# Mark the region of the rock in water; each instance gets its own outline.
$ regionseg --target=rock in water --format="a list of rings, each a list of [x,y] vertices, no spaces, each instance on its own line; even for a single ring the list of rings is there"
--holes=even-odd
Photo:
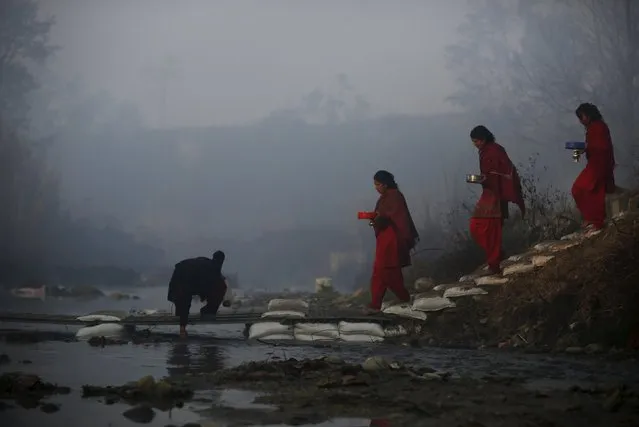
[[[366,359],[362,364],[362,369],[365,371],[375,371],[386,370],[390,369],[390,364],[387,360],[380,356],[373,356]]]
[[[138,423],[147,424],[154,420],[155,415],[155,411],[151,407],[147,405],[140,405],[123,412],[123,416],[128,419],[134,422]]]

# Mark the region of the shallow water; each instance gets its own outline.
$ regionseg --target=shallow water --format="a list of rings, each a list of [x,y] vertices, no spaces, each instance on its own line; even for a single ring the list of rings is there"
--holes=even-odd
[[[13,360],[10,364],[0,366],[1,371],[22,371],[40,375],[44,380],[71,387],[73,391],[69,396],[53,396],[45,401],[62,404],[60,412],[51,414],[17,408],[2,412],[2,418],[12,427],[28,426],[46,423],[51,427],[66,427],[70,425],[125,426],[135,424],[121,415],[129,406],[121,404],[106,405],[95,400],[80,399],[82,384],[103,385],[118,385],[149,375],[156,377],[190,374],[195,375],[237,365],[245,361],[275,358],[306,358],[331,354],[350,361],[360,361],[371,355],[382,355],[409,364],[424,365],[463,376],[501,375],[528,379],[530,387],[541,389],[568,387],[575,384],[604,384],[639,381],[639,370],[635,361],[610,361],[539,355],[511,354],[502,352],[400,347],[383,344],[345,344],[328,347],[292,344],[273,346],[245,341],[242,337],[243,325],[198,326],[191,329],[192,338],[186,343],[177,341],[158,344],[93,347],[84,342],[65,342],[64,337],[73,337],[78,327],[60,327],[41,325],[1,324],[2,334],[11,329],[60,332],[45,341],[31,344],[0,342],[0,353],[6,353]],[[232,420],[217,418],[215,408],[230,407],[241,409],[270,409],[251,404],[255,394],[234,390],[212,390],[197,394],[197,398],[182,409],[169,412],[157,411],[151,426],[180,425],[189,422],[214,422],[216,427],[228,425]],[[10,304],[12,311],[82,314],[97,310],[121,310],[153,308],[168,308],[164,298],[165,289],[150,289],[136,290],[142,300],[128,301],[115,301],[105,298],[85,303],[61,300],[37,301],[1,301],[5,305]],[[315,426],[369,426],[370,420],[340,419]],[[153,333],[176,339],[177,327],[154,328]],[[21,364],[22,360],[30,360],[31,364]]]

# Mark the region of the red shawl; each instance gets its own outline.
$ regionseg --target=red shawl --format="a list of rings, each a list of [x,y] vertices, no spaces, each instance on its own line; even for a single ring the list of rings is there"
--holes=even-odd
[[[380,251],[387,253],[388,260],[382,261],[384,264],[389,266],[396,263],[395,260],[398,259],[401,266],[405,266],[410,265],[410,252],[415,246],[419,238],[419,236],[403,194],[399,190],[393,189],[389,189],[379,197],[375,209],[380,219],[376,222],[375,229],[378,245],[388,245],[389,251]]]
[[[485,181],[482,183],[483,191],[475,209],[474,217],[507,217],[507,201],[515,204],[520,208],[523,217],[525,214],[525,206],[523,198],[521,184],[519,176],[515,167],[502,146],[494,142],[490,143],[486,143],[483,148],[479,151],[480,169],[482,175],[486,177]],[[502,202],[506,207],[506,212],[502,212]]]
[[[585,154],[588,162],[586,168],[588,171],[585,175],[589,181],[587,186],[591,191],[599,182],[605,182],[607,192],[614,192],[615,188],[614,173],[615,162],[612,142],[609,129],[605,122],[600,119],[589,124],[586,130],[586,147]]]

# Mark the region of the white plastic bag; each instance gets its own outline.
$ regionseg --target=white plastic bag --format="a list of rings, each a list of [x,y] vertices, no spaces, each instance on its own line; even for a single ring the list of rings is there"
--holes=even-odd
[[[338,325],[340,336],[347,335],[371,335],[384,338],[384,331],[381,325],[376,323],[368,322],[352,322],[340,321]]]
[[[288,335],[293,336],[293,329],[292,325],[284,325],[280,323],[276,322],[259,322],[251,325],[249,329],[248,339],[261,339],[264,337],[271,335]]]
[[[304,312],[294,311],[282,310],[280,311],[270,311],[266,312],[261,315],[262,318],[289,318],[296,319],[305,318],[306,314]]]
[[[373,343],[380,342],[384,341],[384,338],[379,336],[374,335],[362,334],[344,334],[340,336],[340,339],[346,342],[352,342]]]
[[[384,331],[385,337],[397,337],[404,336],[408,335],[408,332],[406,328],[402,325],[391,325],[384,328]],[[419,327],[419,325],[416,326]]]
[[[447,298],[441,297],[427,297],[423,298],[418,298],[413,302],[412,309],[425,312],[430,312],[439,311],[444,309],[457,307],[455,303]]]
[[[124,332],[125,328],[123,325],[115,323],[106,323],[88,327],[84,327],[80,329],[76,332],[76,338],[81,340],[85,340],[93,337],[97,337],[116,338],[122,336]]]
[[[84,322],[118,322],[122,320],[121,318],[115,316],[102,314],[91,314],[77,317],[76,320]]]
[[[268,304],[267,311],[288,311],[307,312],[309,308],[309,304],[301,299],[271,299]]]
[[[471,287],[467,288],[463,287],[457,287],[451,288],[446,290],[444,294],[444,298],[452,298],[468,296],[486,295],[489,293],[484,290],[478,287]]]
[[[299,322],[294,327],[294,335],[309,335],[319,337],[323,337],[327,338],[334,339],[338,338],[340,334],[337,324],[325,323],[303,323]]]

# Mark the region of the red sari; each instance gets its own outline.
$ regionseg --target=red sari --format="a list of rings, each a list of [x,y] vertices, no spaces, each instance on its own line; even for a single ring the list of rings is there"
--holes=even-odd
[[[411,265],[410,252],[415,246],[418,239],[418,234],[403,194],[398,189],[388,189],[378,200],[375,209],[377,216],[374,227],[376,238],[376,251],[371,282],[371,291],[372,301],[370,307],[376,310],[380,309],[386,290],[389,289],[398,296],[400,300],[406,302],[410,301],[410,296],[404,285],[402,267]]]
[[[485,251],[488,265],[492,272],[499,272],[502,258],[502,232],[503,220],[508,217],[508,202],[516,203],[524,216],[525,208],[523,199],[520,180],[516,169],[509,158],[504,148],[500,144],[487,142],[479,152],[480,171],[486,178],[482,184],[483,190],[470,221],[470,233],[479,246]]]
[[[615,162],[611,138],[608,126],[601,119],[588,124],[586,131],[586,146],[585,153],[587,160],[586,166],[576,179],[571,190],[573,197],[585,223],[592,224],[595,229],[602,229],[606,218],[605,199],[606,193],[615,191],[614,172]]]

